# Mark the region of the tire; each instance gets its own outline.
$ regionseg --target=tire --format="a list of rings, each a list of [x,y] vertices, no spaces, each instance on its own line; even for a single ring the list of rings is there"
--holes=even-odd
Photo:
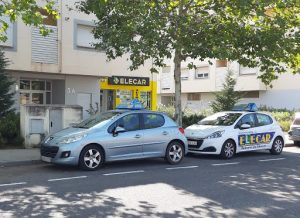
[[[270,153],[273,155],[277,155],[281,154],[282,151],[284,146],[284,142],[280,137],[276,137],[278,138],[275,138],[274,142],[273,142],[271,150],[270,148]]]
[[[234,141],[232,140],[228,140],[226,141],[225,141],[222,147],[221,154],[220,153],[221,158],[225,159],[229,159],[233,158],[236,152],[236,145]]]
[[[84,170],[91,171],[93,171],[99,169],[104,163],[104,153],[102,149],[95,145],[89,145],[85,147],[84,148],[80,154],[79,163],[79,167]]]
[[[182,144],[178,142],[175,141],[170,143],[169,144],[166,150],[165,158],[168,163],[174,165],[179,163],[183,160],[184,156],[184,148]]]
[[[296,146],[300,146],[300,141],[294,141],[294,145]]]

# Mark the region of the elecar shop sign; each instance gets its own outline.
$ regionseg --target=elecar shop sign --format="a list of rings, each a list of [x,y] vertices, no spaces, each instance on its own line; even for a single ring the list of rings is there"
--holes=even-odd
[[[111,85],[120,85],[137,86],[148,86],[150,85],[150,81],[149,78],[145,77],[136,77],[118,76],[113,76],[108,78],[108,84]]]

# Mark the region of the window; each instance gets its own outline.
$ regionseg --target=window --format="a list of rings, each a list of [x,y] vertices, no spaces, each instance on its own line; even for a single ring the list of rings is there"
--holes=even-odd
[[[259,91],[251,91],[247,92],[243,92],[242,94],[242,98],[259,98]]]
[[[162,115],[154,114],[143,114],[143,117],[144,129],[148,129],[157,128],[163,126],[165,122],[164,117]]]
[[[253,114],[248,114],[244,116],[243,116],[239,122],[238,126],[240,126],[244,124],[247,124],[251,126],[251,128],[255,127],[256,120],[255,119],[255,115]]]
[[[9,17],[6,17],[2,16],[1,18],[0,16],[0,20],[5,22],[9,25],[7,31],[6,29],[6,33],[3,33],[6,35],[7,39],[5,42],[0,41],[0,46],[2,46],[12,48],[14,47],[14,24],[10,22],[10,21]],[[0,28],[2,28],[2,24],[3,25],[0,21]]]
[[[121,118],[116,122],[116,126],[122,127],[123,128],[127,131],[133,131],[138,130],[140,129],[140,125],[139,114],[130,114]]]
[[[240,75],[249,75],[253,74],[251,75],[256,75],[258,71],[258,69],[256,68],[252,68],[246,67],[242,65],[239,66],[239,71]]]
[[[77,25],[77,33],[74,34],[77,34],[77,39],[76,44],[78,47],[89,48],[94,48],[93,42],[94,44],[96,41],[92,32],[94,27],[90,25],[78,24]]]
[[[272,117],[267,116],[269,115],[260,114],[256,114],[257,120],[258,122],[258,126],[263,126],[272,124],[273,122],[271,118]]]
[[[294,123],[293,121],[293,125],[300,125],[300,118],[295,118]]]
[[[201,94],[199,93],[188,93],[188,101],[200,101],[201,99]]]
[[[170,73],[171,71],[171,67],[167,66],[169,67],[163,67],[162,69],[162,73]]]
[[[52,85],[51,81],[41,80],[40,80],[21,79],[20,82],[20,104],[32,104],[30,103],[37,104],[51,104],[52,102]]]
[[[209,76],[209,67],[200,67],[196,69],[195,74],[195,78],[198,79],[207,79]]]
[[[185,69],[181,69],[181,80],[188,80],[189,78],[189,69],[187,68]]]
[[[217,68],[222,67],[227,67],[228,63],[227,60],[217,60],[216,63],[216,67],[219,67]]]

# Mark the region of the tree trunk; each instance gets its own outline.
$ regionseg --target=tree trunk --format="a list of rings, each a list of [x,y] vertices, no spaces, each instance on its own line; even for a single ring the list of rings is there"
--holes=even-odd
[[[182,126],[182,115],[181,96],[181,62],[180,51],[176,50],[175,49],[174,63],[175,67],[174,71],[175,89],[175,119],[178,125],[181,126]]]

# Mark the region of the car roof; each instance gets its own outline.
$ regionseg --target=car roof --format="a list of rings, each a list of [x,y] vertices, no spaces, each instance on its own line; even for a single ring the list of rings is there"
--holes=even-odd
[[[166,113],[157,111],[153,111],[145,109],[118,109],[114,110],[110,110],[106,112],[112,112],[123,113],[121,114],[126,113],[153,113],[157,114],[166,115]]]

